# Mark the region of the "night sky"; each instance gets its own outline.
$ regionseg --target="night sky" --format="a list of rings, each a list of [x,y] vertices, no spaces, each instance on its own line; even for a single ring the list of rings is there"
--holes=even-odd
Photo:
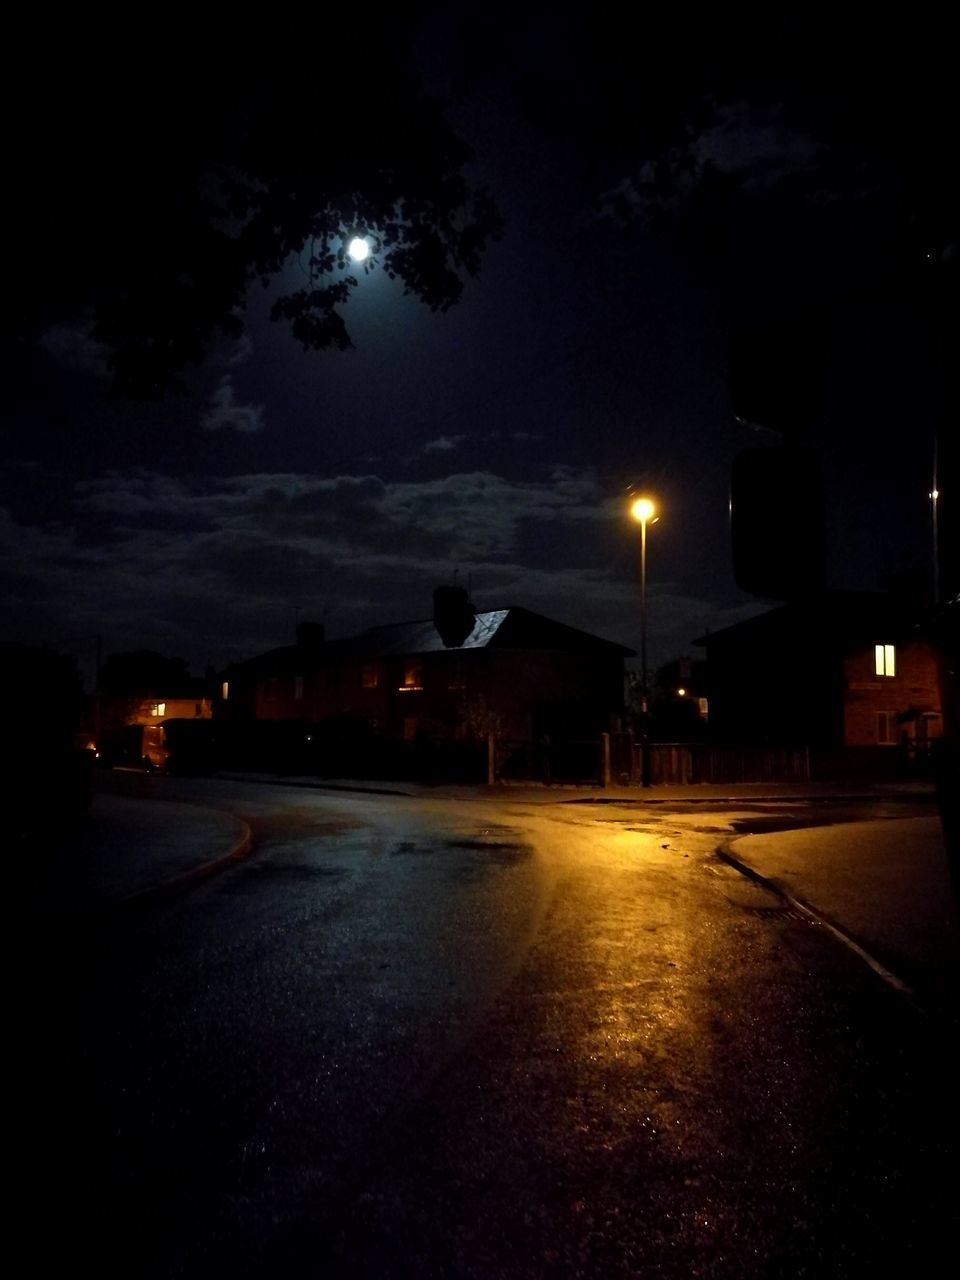
[[[649,490],[662,508],[649,540],[650,665],[693,652],[692,639],[770,606],[736,588],[727,526],[730,462],[738,450],[776,438],[737,420],[730,353],[745,332],[781,333],[800,372],[781,400],[810,400],[797,437],[818,450],[825,481],[829,585],[873,590],[888,575],[930,568],[930,474],[939,396],[929,276],[955,265],[954,207],[948,202],[956,84],[932,11],[911,7],[910,26],[837,28],[807,6],[765,28],[752,8],[732,9],[719,32],[624,9],[421,5],[390,50],[417,73],[473,156],[465,176],[490,191],[503,225],[456,306],[434,313],[375,265],[343,309],[353,348],[306,352],[269,313],[272,298],[305,280],[304,254],[291,255],[279,280],[250,289],[242,337],[217,339],[182,391],[151,402],[112,397],[107,351],[91,329],[93,297],[58,296],[56,263],[93,254],[85,230],[116,207],[140,109],[169,107],[177,132],[179,84],[203,85],[206,65],[180,33],[158,44],[130,31],[123,69],[105,51],[103,31],[23,32],[24,67],[14,168],[22,224],[8,242],[20,291],[5,328],[0,489],[6,638],[76,653],[88,677],[94,653],[149,648],[188,659],[197,673],[293,640],[296,618],[322,620],[332,638],[377,624],[429,616],[434,586],[458,580],[481,610],[518,604],[633,647],[639,647],[638,532],[625,516],[630,488]],[[353,32],[309,40],[288,30],[239,76],[322,78],[329,59],[345,60],[362,87],[366,41]],[[324,164],[324,140],[354,128],[349,100],[317,88],[316,164]],[[154,237],[128,224],[123,253],[132,272]],[[27,213],[56,192],[39,231]],[[124,134],[103,128],[104,110],[129,121]],[[71,182],[55,179],[67,148]]]

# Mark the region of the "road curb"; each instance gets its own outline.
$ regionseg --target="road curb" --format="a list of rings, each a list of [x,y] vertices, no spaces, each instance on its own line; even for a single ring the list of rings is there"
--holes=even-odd
[[[230,866],[246,858],[252,850],[254,842],[251,827],[244,821],[230,814],[228,816],[242,828],[240,834],[227,852],[194,867],[119,898],[98,905],[83,913],[86,918],[99,918],[134,910],[153,904],[167,897],[171,897],[225,870]]]
[[[411,798],[415,798],[415,793],[407,791],[377,787],[355,786],[330,782],[319,779],[315,781],[291,779],[280,777],[255,777],[217,772],[212,776],[217,780],[229,781],[257,785],[278,785],[304,789],[325,790],[358,794],[369,794]]]
[[[881,980],[908,1000],[912,1008],[923,1017],[930,1016],[918,1001],[913,989],[877,959],[851,935],[810,904],[798,898],[777,880],[766,876],[738,857],[732,850],[732,845],[749,837],[744,835],[723,841],[714,851],[717,857],[745,877],[778,897],[809,923],[825,928],[830,934],[861,959]]]

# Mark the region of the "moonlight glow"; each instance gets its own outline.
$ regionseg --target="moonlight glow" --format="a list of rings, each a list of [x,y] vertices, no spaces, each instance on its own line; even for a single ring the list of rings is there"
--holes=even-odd
[[[348,243],[348,253],[351,259],[356,262],[363,262],[368,258],[370,250],[368,242],[363,237],[355,237]]]

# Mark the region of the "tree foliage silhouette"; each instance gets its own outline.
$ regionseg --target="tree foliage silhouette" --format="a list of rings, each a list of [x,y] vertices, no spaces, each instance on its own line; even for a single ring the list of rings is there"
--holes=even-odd
[[[375,264],[434,310],[455,304],[498,226],[493,203],[464,174],[471,154],[409,72],[400,14],[377,17],[373,33],[357,36],[320,27],[297,34],[263,25],[201,36],[170,19],[168,29],[133,35],[85,15],[64,20],[50,39],[20,27],[35,90],[17,104],[24,127],[14,132],[8,157],[8,203],[17,249],[9,266],[6,322],[16,336],[33,336],[55,322],[88,323],[90,336],[104,347],[115,390],[139,397],[157,397],[179,383],[188,366],[202,362],[218,338],[241,336],[249,287],[257,280],[272,288],[272,312],[307,349],[343,349],[351,344],[342,309],[358,281],[346,257],[346,241],[357,232],[368,236]],[[303,268],[291,287],[293,261]]]

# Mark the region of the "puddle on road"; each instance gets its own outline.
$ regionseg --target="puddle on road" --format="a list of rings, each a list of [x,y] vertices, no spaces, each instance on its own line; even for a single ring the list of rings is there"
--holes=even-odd
[[[446,847],[484,854],[483,862],[504,866],[513,865],[530,855],[530,846],[520,842],[491,842],[480,840],[461,839],[444,841]]]
[[[513,865],[530,855],[531,847],[521,839],[504,838],[517,835],[515,829],[504,826],[493,826],[480,829],[474,834],[420,842],[406,841],[396,842],[389,850],[390,857],[419,857],[425,855],[441,853],[445,850],[456,850],[483,856],[470,866],[494,865],[503,866]]]
[[[236,896],[261,894],[271,885],[298,885],[339,880],[349,874],[348,868],[297,863],[279,864],[266,861],[259,864],[247,864],[242,876],[224,877],[221,882],[221,891]]]
[[[821,814],[807,817],[800,815],[760,816],[731,819],[728,829],[740,835],[751,834],[767,834],[804,828],[833,826],[842,824],[843,819],[838,818],[825,820]]]
[[[393,845],[389,850],[388,856],[392,857],[413,855],[414,856],[434,852],[435,850],[434,846],[428,843],[419,844],[409,841],[400,841]]]
[[[793,810],[774,813],[767,811],[751,812],[749,807],[739,807],[740,816],[732,817],[723,825],[702,823],[683,828],[683,832],[665,828],[662,824],[667,814],[661,820],[653,816],[651,825],[636,825],[636,816],[594,817],[585,825],[600,824],[617,826],[631,832],[680,838],[682,834],[725,835],[766,834],[803,828],[833,826],[851,819],[839,813],[827,817],[822,809],[803,813]],[[680,810],[672,807],[668,817],[675,818]]]

